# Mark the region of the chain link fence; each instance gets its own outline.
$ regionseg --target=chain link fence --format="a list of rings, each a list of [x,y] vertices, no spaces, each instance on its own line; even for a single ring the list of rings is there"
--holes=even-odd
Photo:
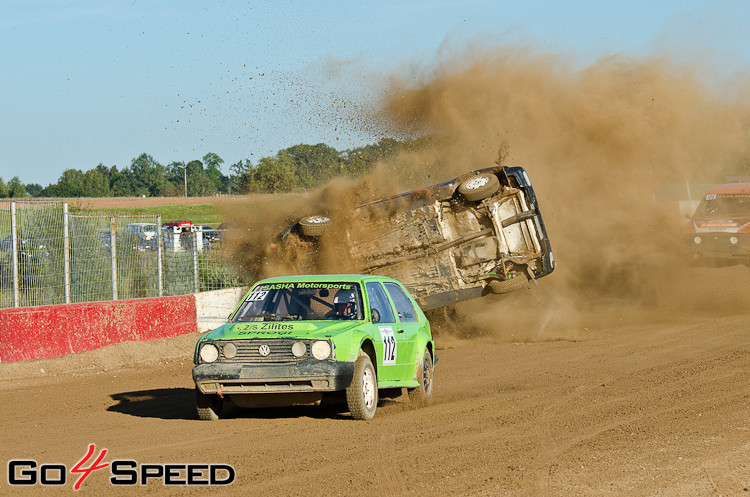
[[[241,276],[221,248],[221,233],[212,233],[210,238],[189,223],[162,228],[160,217],[156,215],[98,214],[71,214],[63,202],[0,202],[0,308],[179,295],[246,285],[249,280]]]

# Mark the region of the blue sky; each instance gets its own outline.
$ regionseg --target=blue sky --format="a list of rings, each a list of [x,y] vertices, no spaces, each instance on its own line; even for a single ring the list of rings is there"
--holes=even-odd
[[[2,51],[0,134],[0,176],[6,181],[17,175],[23,183],[54,184],[66,168],[88,170],[100,163],[122,169],[144,151],[163,164],[198,159],[210,151],[225,159],[224,172],[229,173],[229,165],[242,159],[258,160],[294,144],[323,142],[342,150],[378,140],[356,121],[360,111],[376,103],[388,74],[408,76],[413,69],[429,67],[447,50],[460,51],[477,39],[485,46],[527,45],[541,52],[564,53],[584,65],[614,53],[641,57],[666,54],[684,64],[711,62],[722,77],[745,73],[750,69],[750,1],[496,1],[474,0],[393,1],[178,1],[112,0],[106,1],[0,0],[0,44]]]

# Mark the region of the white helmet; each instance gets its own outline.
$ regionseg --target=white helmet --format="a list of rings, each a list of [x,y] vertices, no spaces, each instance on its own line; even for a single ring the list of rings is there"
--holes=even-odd
[[[352,303],[356,303],[356,294],[354,288],[350,288],[342,289],[337,292],[334,298],[334,304]]]

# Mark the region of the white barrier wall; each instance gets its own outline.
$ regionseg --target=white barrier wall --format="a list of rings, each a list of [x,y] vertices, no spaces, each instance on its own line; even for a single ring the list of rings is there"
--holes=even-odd
[[[248,288],[244,287],[233,288],[204,292],[195,294],[196,304],[196,309],[197,327],[200,332],[209,331],[218,327],[227,322],[227,318],[234,309]]]

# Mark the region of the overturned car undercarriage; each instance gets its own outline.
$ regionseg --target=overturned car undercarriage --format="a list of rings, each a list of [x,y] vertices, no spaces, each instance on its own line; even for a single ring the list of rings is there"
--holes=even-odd
[[[336,229],[337,220],[324,215],[305,217],[286,229],[281,235],[284,245],[293,243],[299,248],[296,269],[304,274],[314,268],[317,243],[325,237],[331,237],[339,249],[344,246],[358,271],[392,277],[401,281],[416,298],[424,310],[434,309],[490,293],[506,293],[526,287],[528,283],[553,272],[554,264],[551,247],[533,188],[523,168],[498,166],[468,173],[450,181],[359,206],[347,222],[346,230]]]

